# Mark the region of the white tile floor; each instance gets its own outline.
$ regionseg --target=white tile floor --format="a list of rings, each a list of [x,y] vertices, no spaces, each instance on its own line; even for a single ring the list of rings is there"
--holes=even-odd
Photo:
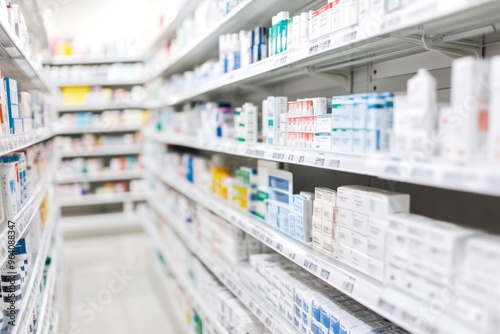
[[[69,334],[108,334],[112,333],[129,334],[147,333],[152,334],[176,333],[175,326],[169,317],[169,313],[160,299],[165,295],[153,288],[154,279],[147,275],[152,275],[149,261],[153,261],[153,256],[148,246],[146,236],[142,234],[123,234],[86,238],[65,240],[65,269],[62,319],[60,325],[60,333]]]

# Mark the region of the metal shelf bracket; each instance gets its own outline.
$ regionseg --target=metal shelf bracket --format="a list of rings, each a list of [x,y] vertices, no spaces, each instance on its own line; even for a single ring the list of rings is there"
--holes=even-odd
[[[329,73],[319,72],[314,69],[315,68],[309,67],[307,67],[303,69],[306,73],[306,74],[310,76],[328,79],[336,82],[337,85],[342,87],[348,89],[351,87],[351,76],[347,74],[343,73]]]

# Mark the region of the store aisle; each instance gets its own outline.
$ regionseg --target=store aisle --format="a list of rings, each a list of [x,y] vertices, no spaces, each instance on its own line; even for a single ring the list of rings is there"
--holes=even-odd
[[[103,334],[116,333],[127,334],[150,333],[176,333],[168,316],[168,312],[161,302],[162,295],[161,291],[155,291],[151,277],[150,262],[153,258],[150,251],[146,237],[142,234],[123,234],[121,235],[108,235],[97,237],[65,240],[65,274],[64,301],[62,318],[59,333],[70,334],[82,333]]]

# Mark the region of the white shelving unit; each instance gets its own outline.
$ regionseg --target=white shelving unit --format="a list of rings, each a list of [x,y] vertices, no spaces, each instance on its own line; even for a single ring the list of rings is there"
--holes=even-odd
[[[55,133],[49,128],[35,130],[25,133],[13,135],[0,136],[0,155],[5,155],[28,147],[47,140],[55,136]]]
[[[112,181],[129,180],[138,179],[142,178],[143,174],[141,171],[107,171],[105,172],[84,174],[64,175],[60,175],[57,179],[58,184],[76,183],[87,182],[101,182]]]
[[[357,25],[322,37],[312,41],[301,49],[273,56],[244,68],[222,75],[211,81],[182,93],[172,94],[159,104],[167,106],[175,106],[194,99],[203,98],[211,94],[237,90],[248,84],[267,84],[289,80],[295,77],[305,75],[311,71],[318,73],[330,71],[345,71],[354,66],[366,65],[371,62],[387,60],[426,51],[420,44],[422,36],[446,36],[445,41],[449,43],[464,38],[463,31],[470,31],[470,37],[494,31],[498,21],[496,14],[500,8],[498,1],[492,0],[476,0],[467,2],[463,1],[450,6],[446,1],[423,1],[424,6],[417,5],[401,9],[368,23],[374,25],[376,29]],[[251,21],[247,15],[262,16],[265,8],[265,13],[276,13],[256,0],[247,0],[241,7],[230,14],[215,27],[183,50],[178,56],[152,75],[151,78],[182,72],[186,69],[201,64],[206,58],[207,50],[216,48],[219,34],[238,31],[239,26]],[[285,7],[281,1],[273,2],[281,8]]]
[[[248,22],[253,22],[255,25],[267,23],[270,13],[277,13],[284,8],[288,8],[292,12],[298,11],[306,7],[314,6],[319,7],[322,1],[315,0],[305,4],[299,1],[292,2],[284,0],[274,1],[270,2],[265,0],[245,0],[229,13],[225,16],[215,25],[197,38],[192,41],[172,59],[163,66],[149,70],[150,74],[147,79],[150,79],[161,76],[165,76],[177,73],[200,64],[208,58],[206,57],[218,49],[219,36],[223,34],[237,32],[248,27]],[[179,22],[175,22],[171,29],[175,27]],[[264,13],[268,13],[267,17]]]
[[[64,151],[59,154],[61,158],[89,157],[95,157],[116,156],[137,155],[141,154],[142,150],[142,145],[138,144],[134,144],[130,145],[115,145],[105,146],[93,148],[85,148],[77,149],[69,151]]]
[[[117,133],[136,132],[141,130],[141,126],[126,126],[106,125],[91,127],[80,127],[71,129],[69,128],[65,128],[61,125],[57,125],[56,130],[58,135],[74,135],[90,133]]]
[[[132,79],[122,80],[96,79],[82,80],[74,81],[60,82],[56,82],[56,86],[59,87],[82,86],[128,86],[143,85],[143,81],[142,78],[135,78],[137,79],[130,78]]]
[[[179,192],[232,224],[257,239],[293,262],[365,306],[411,332],[420,334],[428,333],[430,330],[435,333],[453,333],[453,330],[465,329],[467,326],[447,315],[440,317],[439,324],[443,327],[438,327],[438,322],[433,326],[427,322],[413,323],[401,316],[406,312],[414,312],[431,306],[422,301],[411,300],[406,309],[398,309],[393,304],[394,298],[405,298],[405,294],[392,288],[384,288],[382,283],[342,263],[315,250],[310,246],[296,241],[268,225],[251,214],[241,211],[214,197],[204,194],[187,181],[176,179],[154,169],[149,169],[156,179],[168,185]],[[151,197],[149,201],[157,210],[161,210],[161,203]],[[188,237],[183,237],[184,242],[190,247],[193,239]],[[166,220],[169,216],[167,212],[163,216]],[[472,328],[467,329],[474,332]]]
[[[137,109],[142,109],[144,105],[137,103],[112,103],[108,104],[91,104],[87,105],[83,104],[84,105],[60,105],[57,109],[58,113],[66,113],[89,112],[95,112],[109,110]]]
[[[329,90],[328,96],[389,90],[400,93],[418,67],[426,67],[440,75],[438,93],[440,101],[448,98],[451,59],[469,55],[480,57],[498,53],[498,32],[500,28],[500,2],[495,0],[449,1],[425,1],[415,1],[403,8],[313,40],[301,48],[270,57],[246,67],[182,89],[166,91],[162,100],[149,102],[151,110],[169,106],[180,110],[185,103],[196,101],[256,102],[264,94],[286,96],[296,98],[313,97],[317,86],[300,85],[312,78],[324,79],[321,92]],[[440,204],[448,197],[465,199],[463,205],[469,205],[468,198],[494,200],[500,198],[500,168],[483,161],[457,162],[436,157],[417,159],[389,154],[361,154],[320,151],[186,136],[182,134],[144,130],[147,141],[186,148],[186,152],[202,151],[204,156],[216,153],[232,155],[238,164],[251,159],[260,159],[280,162],[289,171],[306,173],[294,165],[307,166],[312,175],[319,169],[345,173],[331,174],[337,184],[345,179],[365,179],[366,185],[374,186],[381,180],[394,181],[400,189],[412,196],[412,208],[425,206],[435,213],[438,209],[432,199],[421,196],[435,190]],[[419,318],[421,311],[432,309],[432,301],[415,297],[375,279],[284,234],[249,213],[239,210],[223,200],[204,193],[187,181],[149,165],[145,175],[152,176],[151,182],[163,183],[252,236],[289,260],[373,311],[413,334],[487,333],[466,322],[465,318],[453,313],[451,305],[447,305],[431,320]],[[293,15],[305,9],[320,8],[326,1],[304,3],[281,0],[270,3],[262,0],[246,0],[236,9],[190,43],[167,62],[149,67],[146,82],[193,70],[208,60],[218,56],[219,36],[269,23],[272,15],[286,9]],[[197,257],[274,333],[296,333],[295,328],[275,314],[263,301],[254,299],[251,289],[242,285],[236,274],[237,268],[225,268],[200,248],[195,238],[167,212],[158,196],[148,195],[148,202],[192,253]],[[176,29],[196,6],[195,0],[183,7],[178,16],[153,42],[152,51],[164,40],[172,38]],[[427,62],[410,63],[415,58],[440,53],[450,57],[445,61],[436,57]],[[161,254],[169,259],[168,245],[161,245]],[[150,238],[157,239],[157,233],[146,226]],[[293,178],[314,179],[311,175],[301,175]],[[442,208],[443,216],[454,216]],[[473,219],[467,226],[477,228]]]
[[[141,194],[127,193],[121,194],[98,194],[88,195],[70,198],[63,198],[58,201],[60,207],[71,207],[86,206],[108,204],[130,202],[138,202],[145,201],[145,196]]]
[[[368,175],[399,182],[403,182],[494,196],[500,196],[500,169],[480,163],[463,163],[447,161],[437,158],[431,158],[420,161],[411,161],[411,168],[408,170],[408,158],[386,154],[380,154],[366,155],[362,154],[326,152],[260,144],[250,144],[229,140],[215,140],[200,139],[179,135],[172,136],[147,131],[146,136],[152,140],[162,143],[208,151],[229,154],[244,157],[269,160],[318,168]]]

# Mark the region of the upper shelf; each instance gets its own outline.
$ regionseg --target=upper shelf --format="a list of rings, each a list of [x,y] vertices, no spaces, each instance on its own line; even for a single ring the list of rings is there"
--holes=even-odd
[[[365,21],[363,25],[352,26],[311,41],[308,45],[296,50],[270,57],[244,68],[222,75],[195,88],[173,94],[160,104],[175,106],[193,99],[204,98],[209,95],[240,89],[246,84],[255,84],[264,85],[291,79],[295,77],[312,73],[338,72],[347,71],[355,67],[364,66],[370,62],[388,60],[421,52],[453,42],[496,32],[500,26],[500,2],[495,0],[455,1],[452,7],[448,1],[420,1],[371,22]],[[235,23],[241,25],[247,21],[245,9],[241,8],[230,15],[215,28],[207,32],[204,40],[196,41],[176,58],[171,61],[155,75],[159,76],[179,73],[190,67],[200,64],[207,59],[208,49],[217,49],[218,35],[230,31],[239,31],[232,25],[234,21],[238,21],[239,15],[245,15],[245,19]],[[246,5],[251,6],[260,1],[252,1]],[[464,52],[463,46],[453,52]],[[423,36],[426,40],[425,47],[422,41]],[[457,45],[447,44],[448,47]]]
[[[184,71],[202,63],[207,60],[209,56],[218,56],[218,50],[219,36],[225,34],[238,32],[244,29],[252,29],[260,25],[268,26],[271,20],[271,16],[281,11],[288,11],[292,13],[298,12],[302,9],[308,9],[319,7],[323,1],[316,0],[310,1],[306,4],[301,1],[277,0],[273,1],[263,0],[245,0],[236,8],[220,20],[220,22],[192,41],[175,57],[168,62],[163,67],[149,69],[150,73],[148,80],[161,76],[165,76]]]
[[[25,91],[32,89],[37,89],[43,91],[50,92],[52,88],[48,82],[45,74],[41,65],[37,65],[30,59],[28,59],[26,52],[21,46],[19,39],[8,25],[8,23],[0,20],[0,68],[3,75],[17,80],[18,84],[20,90]]]
[[[402,182],[493,196],[500,196],[500,168],[478,163],[462,163],[446,161],[442,159],[435,158],[419,161],[383,154],[363,154],[328,152],[262,144],[251,144],[238,142],[234,140],[197,140],[196,138],[179,135],[171,136],[146,132],[147,137],[162,143],[246,157],[268,160],[339,171],[373,176],[397,182]]]
[[[12,2],[19,4],[28,26],[30,30],[37,38],[37,39],[41,40],[45,49],[49,48],[48,36],[40,2],[40,0],[15,0]]]
[[[82,65],[98,65],[120,63],[135,63],[144,61],[139,57],[117,57],[111,56],[107,57],[101,56],[102,57],[88,56],[79,56],[76,55],[72,56],[54,56],[50,60],[45,62],[45,64],[53,66],[59,66]]]
[[[196,8],[201,2],[201,0],[185,0],[183,1],[179,1],[179,5],[177,9],[177,13],[174,13],[170,16],[174,17],[170,21],[165,23],[158,33],[152,40],[148,47],[146,48],[147,54],[153,50],[164,40],[173,38],[177,29],[180,27],[183,22],[189,15],[193,13]]]
[[[56,82],[56,86],[59,87],[83,86],[105,86],[116,87],[131,86],[142,85],[144,81],[140,78],[132,78],[125,80],[121,79],[117,80],[101,79],[93,79],[73,81],[61,82]]]

